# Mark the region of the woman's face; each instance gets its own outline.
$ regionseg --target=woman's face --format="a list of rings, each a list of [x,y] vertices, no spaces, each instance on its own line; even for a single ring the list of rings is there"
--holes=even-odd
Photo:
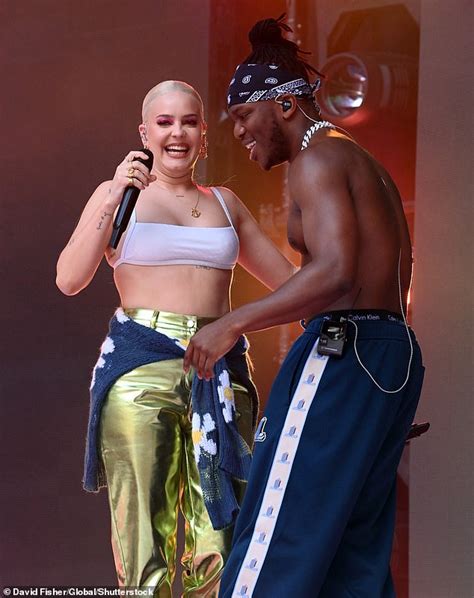
[[[157,97],[148,104],[145,116],[144,124],[140,125],[140,134],[145,136],[146,144],[154,155],[154,169],[162,172],[171,176],[180,176],[192,170],[199,155],[205,125],[202,120],[199,100],[191,94],[179,91],[171,91]]]

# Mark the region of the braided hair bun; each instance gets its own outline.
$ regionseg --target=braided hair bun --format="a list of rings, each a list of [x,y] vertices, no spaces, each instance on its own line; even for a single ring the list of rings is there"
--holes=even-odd
[[[300,50],[296,43],[284,37],[284,33],[292,32],[291,26],[284,22],[286,15],[284,12],[278,19],[269,18],[259,21],[253,26],[249,33],[249,38],[252,48],[251,54],[243,61],[244,63],[269,64],[275,64],[296,75],[303,78],[309,82],[310,76],[315,74],[319,76],[321,74],[301,57],[311,53]]]
[[[273,45],[280,45],[284,46],[290,44],[296,47],[295,54],[297,50],[297,45],[290,41],[285,39],[282,34],[283,30],[287,32],[292,32],[292,30],[283,20],[285,17],[285,13],[277,19],[270,18],[259,21],[253,26],[249,33],[249,39],[253,50],[260,46],[268,44]]]

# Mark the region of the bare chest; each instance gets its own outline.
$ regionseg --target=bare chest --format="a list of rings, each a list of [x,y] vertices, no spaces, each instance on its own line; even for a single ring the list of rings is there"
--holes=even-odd
[[[303,255],[307,254],[307,249],[304,242],[303,226],[301,210],[295,202],[290,202],[287,226],[287,234],[288,242],[293,249]]]

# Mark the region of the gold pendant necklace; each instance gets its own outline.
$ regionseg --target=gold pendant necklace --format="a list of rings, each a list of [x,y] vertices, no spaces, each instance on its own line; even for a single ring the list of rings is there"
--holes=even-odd
[[[191,210],[191,216],[195,218],[199,218],[201,215],[201,211],[197,209],[200,199],[199,190],[197,186],[196,185],[197,195],[197,200],[195,205]]]
[[[191,209],[191,216],[194,218],[198,218],[201,216],[201,212],[198,208],[198,207],[200,200],[200,196],[199,189],[196,184],[197,197],[196,204]],[[186,196],[184,195],[175,193],[175,197],[178,198],[183,198]],[[166,190],[168,190],[164,187],[161,187]]]

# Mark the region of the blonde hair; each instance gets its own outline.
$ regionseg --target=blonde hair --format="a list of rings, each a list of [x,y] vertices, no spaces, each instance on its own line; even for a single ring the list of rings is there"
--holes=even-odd
[[[190,85],[182,81],[172,80],[168,80],[159,83],[149,90],[143,101],[142,110],[142,118],[144,123],[145,121],[148,108],[152,101],[157,97],[168,93],[177,91],[189,94],[195,97],[199,104],[199,111],[202,122],[204,122],[204,107],[202,99],[198,92]]]

